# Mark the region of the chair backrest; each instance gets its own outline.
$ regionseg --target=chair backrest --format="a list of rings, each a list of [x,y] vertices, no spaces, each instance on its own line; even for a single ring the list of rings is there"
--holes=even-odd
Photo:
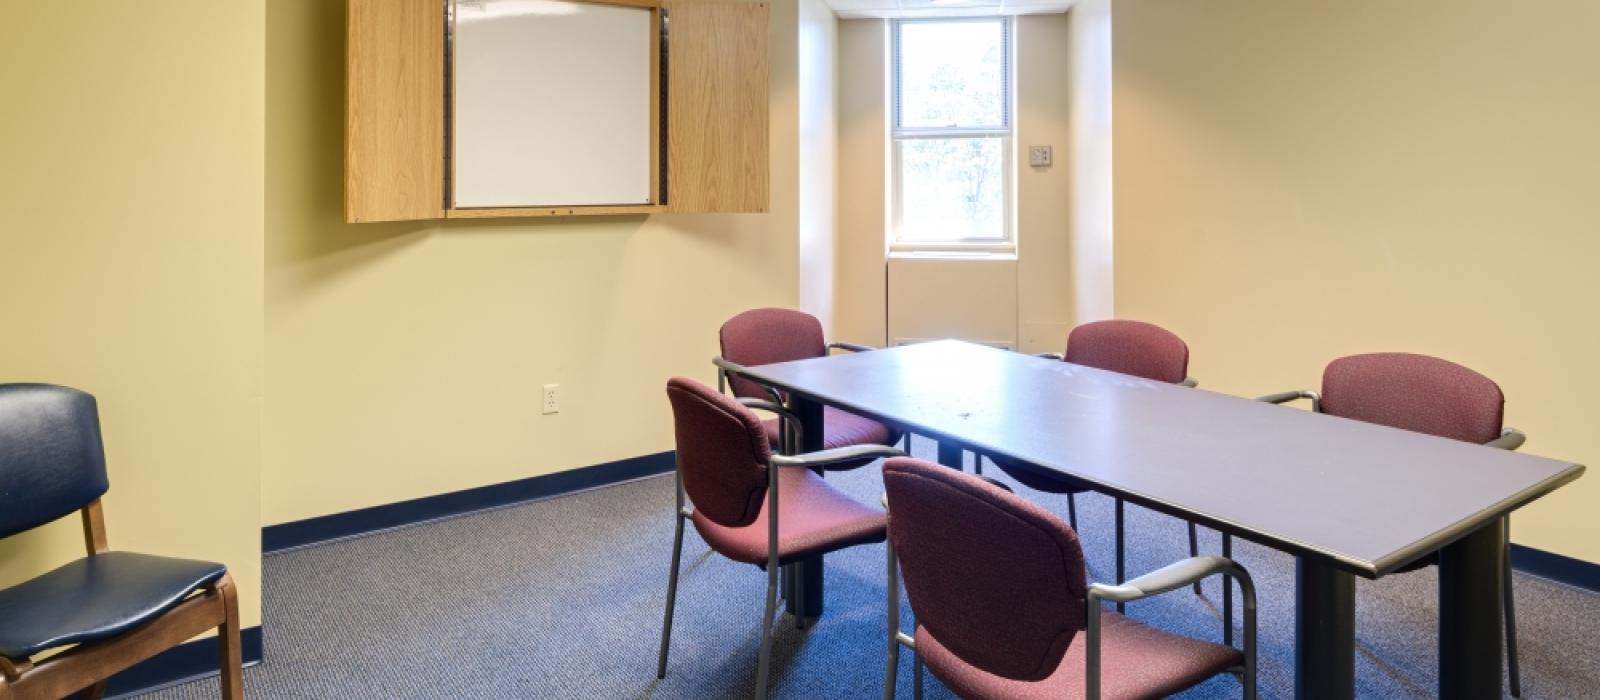
[[[725,322],[719,332],[722,357],[737,364],[748,366],[820,357],[827,353],[823,330],[819,320],[807,313],[795,310],[779,308],[759,308],[742,312]],[[756,398],[771,398],[761,385],[748,379],[734,377],[730,384],[735,395]]]
[[[1082,549],[1074,531],[1054,515],[974,476],[914,458],[896,458],[886,461],[883,472],[889,510],[889,536],[898,557],[908,596],[918,624],[964,661],[988,673],[1018,680],[1041,680],[1054,671],[1086,618],[1086,577]]]
[[[1373,353],[1338,358],[1326,366],[1322,381],[1321,409],[1324,413],[1468,442],[1483,443],[1499,437],[1502,429],[1504,397],[1496,383],[1473,370],[1439,358],[1407,353]]]
[[[674,415],[677,467],[686,492],[697,511],[717,524],[727,527],[748,526],[759,515],[768,484],[768,471],[771,454],[767,437],[759,418],[735,400],[693,380],[677,377],[668,380],[667,391]]]
[[[1145,322],[1129,320],[1107,320],[1078,325],[1070,334],[1063,358],[1068,362],[1163,382],[1180,383],[1187,377],[1189,354],[1186,344],[1176,335],[1158,326]]]
[[[87,506],[109,490],[96,402],[91,395],[71,388],[41,384],[0,384],[0,538],[40,526]]]

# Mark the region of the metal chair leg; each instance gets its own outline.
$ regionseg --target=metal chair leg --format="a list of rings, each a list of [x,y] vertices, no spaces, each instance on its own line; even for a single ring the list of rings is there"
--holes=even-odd
[[[981,454],[974,452],[974,474],[981,476],[983,473],[983,465],[984,459]]]
[[[1510,557],[1509,517],[1502,529],[1505,533],[1505,549],[1503,571],[1503,591],[1504,625],[1508,663],[1510,694],[1515,698],[1521,698],[1521,689],[1515,613],[1514,607],[1513,572]]]
[[[762,700],[766,697],[768,681],[770,671],[773,630],[773,618],[776,608],[778,567],[768,566],[768,582],[762,627],[762,639],[758,667],[757,685],[755,696],[757,700]]]
[[[1197,527],[1193,522],[1188,522],[1188,528],[1190,557],[1197,557],[1199,554],[1198,546]],[[1202,588],[1200,582],[1196,581],[1193,585],[1193,590],[1196,595],[1202,595]]]
[[[1233,600],[1233,577],[1223,577],[1223,644],[1229,646],[1233,643],[1232,606]],[[1227,559],[1232,559],[1232,542],[1231,535],[1227,533],[1222,533],[1222,556]]]
[[[1075,495],[1070,493],[1067,495],[1068,503],[1068,508],[1069,522],[1074,531],[1076,532],[1078,527],[1076,515],[1075,499]]]
[[[1115,500],[1115,566],[1116,580],[1119,585],[1125,582],[1125,551],[1124,540],[1125,518],[1125,505],[1123,500],[1119,498]],[[1116,605],[1117,612],[1120,614],[1125,612],[1125,603],[1119,601]]]
[[[923,664],[919,655],[914,650],[913,655],[913,674],[914,690],[913,697],[917,700],[922,700],[923,696]]]
[[[675,516],[676,522],[673,551],[671,562],[658,662],[657,678],[662,679],[665,675],[675,603],[676,589],[678,583],[685,519],[680,513]]]
[[[796,564],[781,568],[790,576],[791,584],[788,589],[794,597],[793,609],[796,629],[804,630],[808,627],[809,612],[806,607],[807,593],[804,576],[800,574],[800,565]]]
[[[885,540],[887,565],[886,580],[887,641],[888,647],[883,696],[883,700],[893,700],[896,689],[899,643],[897,636],[899,632],[899,589],[897,565],[892,541]]]

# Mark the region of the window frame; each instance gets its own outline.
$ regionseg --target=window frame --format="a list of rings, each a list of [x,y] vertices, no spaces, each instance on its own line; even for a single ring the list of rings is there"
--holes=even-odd
[[[968,17],[906,18],[891,20],[888,63],[889,93],[888,137],[890,144],[890,192],[888,249],[891,254],[937,253],[983,255],[1014,255],[1018,246],[1015,225],[1015,25],[1012,16],[987,15]],[[900,70],[901,26],[911,24],[996,23],[1001,27],[1004,52],[1002,58],[1002,125],[975,127],[901,127]],[[907,141],[923,139],[951,139],[956,138],[994,138],[1000,140],[1001,162],[1002,231],[999,238],[967,238],[950,241],[908,241],[902,239],[904,194],[902,146]]]

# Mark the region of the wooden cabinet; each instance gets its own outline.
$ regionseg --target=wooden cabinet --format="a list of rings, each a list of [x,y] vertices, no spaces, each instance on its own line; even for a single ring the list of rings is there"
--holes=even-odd
[[[346,120],[345,157],[345,210],[348,223],[444,218],[444,17],[440,0],[349,0],[347,6]]]
[[[667,180],[671,189],[667,202],[669,212],[765,212],[769,200],[768,142],[768,7],[764,4],[733,3],[704,0],[687,0],[670,4],[668,123]]]
[[[768,207],[768,8],[765,4],[724,0],[667,0],[652,17],[665,28],[665,52],[659,35],[639,37],[662,59],[660,77],[652,75],[650,88],[666,95],[641,104],[655,130],[649,155],[654,201],[595,205],[540,202],[514,206],[458,208],[452,204],[451,178],[451,25],[448,16],[474,0],[347,0],[346,220],[352,223],[450,218],[646,214],[661,211],[692,213],[763,212]],[[585,0],[600,4],[656,8],[655,0]],[[540,108],[562,109],[560,95],[552,95]]]

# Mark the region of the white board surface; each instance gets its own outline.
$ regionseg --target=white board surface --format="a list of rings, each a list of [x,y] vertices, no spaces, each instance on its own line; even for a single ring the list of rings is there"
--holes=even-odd
[[[457,208],[563,205],[622,205],[650,203],[652,107],[651,76],[651,11],[643,8],[551,0],[458,0],[453,40],[453,204]]]

